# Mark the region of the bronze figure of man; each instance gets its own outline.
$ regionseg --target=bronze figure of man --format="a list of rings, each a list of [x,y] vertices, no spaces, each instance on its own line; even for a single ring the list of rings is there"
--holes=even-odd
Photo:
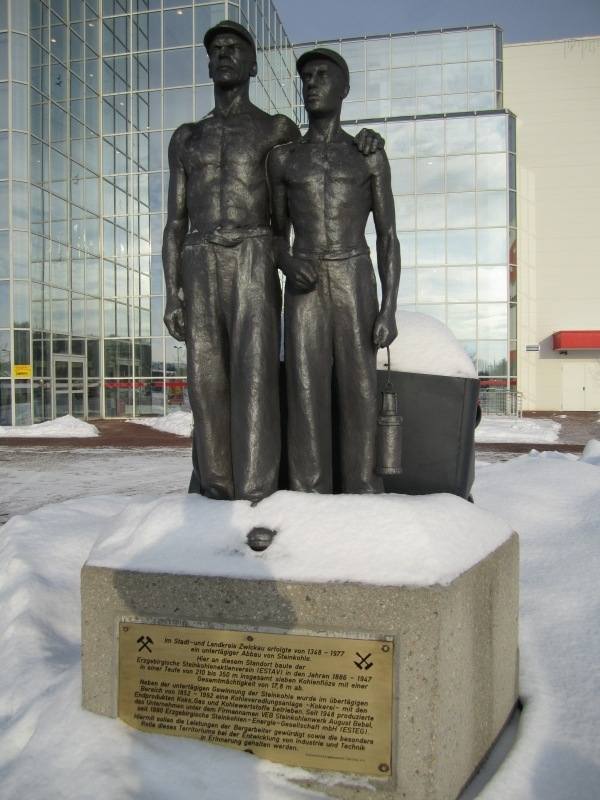
[[[389,164],[383,148],[363,158],[352,144],[352,138],[340,125],[342,102],[350,89],[347,62],[337,53],[322,47],[302,54],[297,63],[310,127],[301,140],[277,147],[268,158],[268,174],[271,187],[277,264],[286,276],[285,307],[285,355],[288,404],[288,446],[290,489],[326,493],[332,492],[332,411],[339,420],[341,487],[345,493],[369,493],[383,490],[381,479],[374,474],[377,407],[376,349],[388,346],[397,336],[395,316],[400,273],[400,251],[395,229],[395,216]],[[372,212],[377,236],[377,262],[383,296],[379,307],[374,273],[365,236],[365,225]],[[337,387],[337,408],[332,409],[332,380]],[[293,250],[288,249],[290,222],[294,232]]]
[[[169,170],[168,217],[163,239],[163,263],[167,296],[165,323],[172,337],[187,344],[188,389],[194,421],[194,489],[211,498],[259,500],[277,490],[280,454],[279,383],[280,317],[281,305],[279,277],[274,262],[265,160],[272,147],[300,138],[298,127],[284,115],[270,116],[249,101],[249,81],[257,72],[255,43],[247,30],[236,22],[224,20],[207,31],[203,40],[209,56],[209,72],[214,84],[215,109],[200,121],[181,125],[173,134],[169,147]],[[366,153],[377,146],[377,140],[364,136],[360,143]]]

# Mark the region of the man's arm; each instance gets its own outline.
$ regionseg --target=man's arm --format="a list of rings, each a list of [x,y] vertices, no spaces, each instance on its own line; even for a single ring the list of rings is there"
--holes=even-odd
[[[274,237],[274,250],[276,266],[283,272],[290,287],[294,291],[300,293],[306,293],[313,290],[317,282],[318,273],[316,264],[311,261],[296,258],[290,254],[290,233],[291,227],[287,199],[287,188],[283,179],[283,172],[285,160],[285,147],[277,147],[269,153],[267,160],[267,169],[271,198],[271,221]]]
[[[396,233],[395,212],[391,181],[391,174],[388,160],[384,151],[380,150],[372,158],[373,168],[371,178],[372,208],[377,237],[376,243],[378,268],[382,289],[382,299],[381,308],[373,329],[373,340],[377,347],[382,348],[389,346],[397,336],[397,328],[395,315],[401,268],[399,244]]]
[[[188,230],[187,189],[187,177],[180,157],[182,145],[189,134],[189,125],[185,124],[174,132],[169,145],[168,156],[170,172],[167,211],[167,220],[163,237],[162,259],[166,288],[166,303],[164,322],[171,336],[179,341],[185,341],[185,315],[184,302],[181,295],[181,254],[184,240]]]

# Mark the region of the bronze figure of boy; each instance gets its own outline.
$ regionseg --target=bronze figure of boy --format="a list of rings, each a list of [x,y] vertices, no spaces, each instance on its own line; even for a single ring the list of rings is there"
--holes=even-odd
[[[340,459],[342,492],[363,493],[382,491],[382,480],[374,474],[377,407],[376,349],[388,346],[397,336],[395,315],[400,272],[400,258],[389,164],[383,148],[365,157],[360,155],[340,123],[342,103],[349,90],[349,71],[340,54],[322,47],[302,54],[297,63],[309,125],[306,135],[299,141],[277,147],[267,159],[272,198],[273,225],[276,236],[276,263],[286,276],[285,307],[285,355],[288,404],[288,447],[290,488],[298,491],[328,493],[332,492],[332,377],[337,387],[340,434]],[[366,221],[372,211],[377,237],[377,261],[382,290],[381,308],[377,299],[376,283],[365,235]],[[288,250],[290,222],[294,232],[293,251]]]

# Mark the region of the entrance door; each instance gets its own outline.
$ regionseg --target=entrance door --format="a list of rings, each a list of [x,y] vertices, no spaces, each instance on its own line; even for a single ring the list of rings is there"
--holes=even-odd
[[[53,418],[68,415],[81,419],[87,419],[87,397],[85,359],[79,356],[55,355],[53,359]]]
[[[562,409],[573,411],[591,411],[600,410],[600,362],[588,361],[590,362],[579,361],[581,362],[562,363]]]

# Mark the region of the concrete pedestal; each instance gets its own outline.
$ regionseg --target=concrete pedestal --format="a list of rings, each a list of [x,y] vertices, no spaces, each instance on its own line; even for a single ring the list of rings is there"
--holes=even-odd
[[[110,716],[117,716],[118,670],[118,622],[125,618],[150,618],[189,621],[208,625],[255,626],[257,630],[279,629],[289,631],[394,637],[392,777],[361,778],[353,783],[351,774],[344,775],[334,787],[320,785],[318,771],[308,785],[334,797],[427,800],[454,800],[472,776],[508,720],[517,700],[518,536],[510,533],[499,545],[446,585],[415,586],[370,584],[368,579],[339,582],[290,580],[266,576],[250,579],[212,575],[177,573],[163,569],[158,561],[150,570],[148,558],[116,557],[111,567],[110,535],[82,569],[83,705],[91,711]],[[453,497],[468,526],[474,512],[470,504]],[[269,549],[260,558],[268,561]]]

